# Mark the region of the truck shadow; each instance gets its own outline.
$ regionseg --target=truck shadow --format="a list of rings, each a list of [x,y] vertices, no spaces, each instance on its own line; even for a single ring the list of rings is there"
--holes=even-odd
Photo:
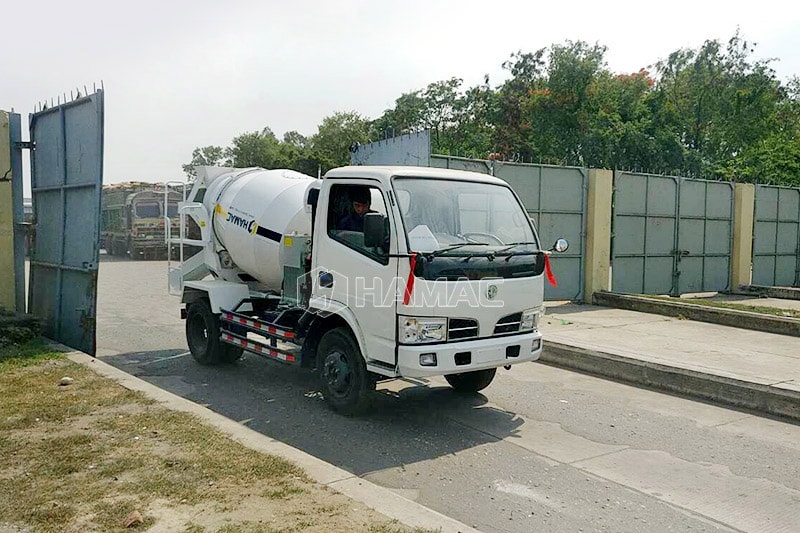
[[[235,366],[201,367],[183,350],[150,352],[138,352],[102,357],[103,361],[175,394],[207,407],[267,436],[290,445],[360,476],[372,472],[407,465],[457,453],[513,436],[524,422],[518,415],[488,406],[486,397],[480,394],[466,395],[458,393],[446,386],[419,380],[390,381],[379,384],[371,410],[363,416],[351,418],[332,412],[321,397],[314,372],[264,360],[248,353]]]

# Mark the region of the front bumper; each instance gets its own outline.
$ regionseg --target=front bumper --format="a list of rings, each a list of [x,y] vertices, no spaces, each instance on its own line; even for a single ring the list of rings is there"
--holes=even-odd
[[[542,346],[542,333],[535,330],[529,333],[459,342],[416,345],[402,345],[398,347],[398,368],[401,377],[424,377],[460,373],[537,360],[541,356]],[[419,362],[421,354],[429,354],[436,353],[437,366],[421,366]],[[516,351],[518,347],[518,356],[509,355]],[[457,364],[457,360],[462,364]]]

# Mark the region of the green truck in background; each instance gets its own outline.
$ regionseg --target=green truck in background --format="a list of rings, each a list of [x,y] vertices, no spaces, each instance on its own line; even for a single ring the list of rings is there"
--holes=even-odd
[[[169,190],[165,196],[165,186],[144,182],[127,182],[103,185],[102,202],[101,245],[109,255],[118,256],[130,255],[131,259],[161,259],[167,257],[167,245],[165,237],[165,216],[170,218],[172,234],[177,238],[179,229],[178,204],[182,199],[182,195],[176,190]]]

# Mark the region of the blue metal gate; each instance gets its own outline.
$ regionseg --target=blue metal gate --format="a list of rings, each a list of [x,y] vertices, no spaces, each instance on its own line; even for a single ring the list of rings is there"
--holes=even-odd
[[[29,311],[43,319],[45,336],[92,355],[96,348],[95,324],[99,249],[100,211],[103,165],[104,108],[102,90],[92,94],[30,115],[31,165],[35,239],[30,262]]]

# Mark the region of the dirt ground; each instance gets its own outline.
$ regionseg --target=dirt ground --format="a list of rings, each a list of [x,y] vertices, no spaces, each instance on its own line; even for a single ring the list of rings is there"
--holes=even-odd
[[[278,531],[329,532],[334,531],[386,533],[408,531],[404,526],[344,496],[312,482],[298,467],[280,458],[255,452],[233,441],[188,414],[173,412],[60,356],[52,355],[40,359],[0,360],[0,533],[27,531],[104,531],[269,532]]]

